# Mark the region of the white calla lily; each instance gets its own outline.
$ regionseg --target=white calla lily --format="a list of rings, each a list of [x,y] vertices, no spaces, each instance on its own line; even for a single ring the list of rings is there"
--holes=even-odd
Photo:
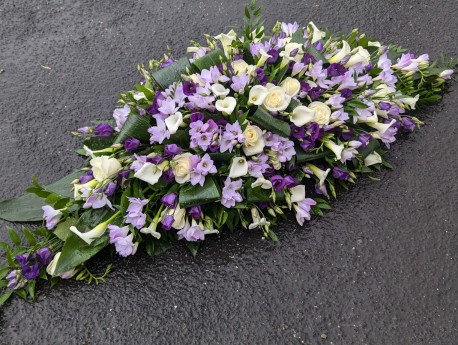
[[[98,181],[102,182],[107,179],[114,177],[122,167],[120,162],[115,158],[111,158],[107,156],[96,157],[91,159],[90,164],[92,168],[94,178]]]
[[[234,157],[230,168],[229,176],[232,180],[233,179],[246,175],[248,172],[248,164],[245,158],[246,157]]]
[[[216,97],[224,98],[229,94],[230,90],[225,88],[222,84],[216,83],[210,87],[210,88],[213,93]]]
[[[267,59],[272,57],[272,56],[266,53],[264,49],[260,49],[259,52],[261,55],[260,59],[258,61],[256,66],[259,67],[263,66]]]
[[[336,157],[336,160],[340,160],[341,158],[342,152],[344,149],[344,145],[342,144],[339,145],[334,142],[330,140],[326,140],[325,142],[324,140],[324,145],[332,151]]]
[[[290,119],[293,124],[298,127],[301,127],[315,120],[315,110],[311,109],[306,106],[302,106],[295,107],[290,117]]]
[[[215,35],[215,39],[221,40],[220,41],[227,56],[227,53],[231,52],[231,45],[233,41],[237,38],[237,35],[235,31],[234,30],[230,30],[227,34],[221,33],[220,35],[216,36]]]
[[[380,122],[372,123],[367,123],[367,125],[371,127],[376,129],[376,130],[382,134],[386,132],[391,125],[396,122],[393,118],[390,122],[391,123],[378,123]]]
[[[234,110],[236,106],[236,102],[235,98],[231,97],[227,97],[223,99],[221,99],[216,101],[215,104],[216,109],[225,115],[230,115]]]
[[[316,166],[312,164],[307,164],[306,166],[307,166],[319,180],[319,186],[321,187],[323,186],[327,176],[331,170],[329,167],[326,171],[324,171],[320,169]]]
[[[158,222],[153,220],[149,226],[141,229],[140,232],[144,234],[149,234],[156,238],[156,239],[160,239],[161,238],[161,234],[160,233],[156,231],[158,224]]]
[[[161,170],[159,166],[149,162],[146,162],[133,176],[152,185],[155,185],[159,180],[162,175],[163,171]]]
[[[165,119],[165,123],[170,134],[175,134],[180,126],[183,122],[183,116],[181,112],[176,112],[175,114],[171,115]]]
[[[251,187],[254,188],[258,187],[259,186],[263,189],[272,189],[272,185],[271,181],[267,180],[264,177],[260,176],[262,177],[258,177],[256,181],[252,183]]]
[[[347,41],[343,40],[342,42],[342,46],[341,50],[329,59],[329,63],[338,63],[344,59],[347,56],[351,54],[351,49]]]
[[[81,193],[84,188],[88,188],[91,189],[95,187],[97,185],[98,181],[94,179],[84,184],[74,184],[74,199],[77,200],[82,200]]]
[[[264,101],[268,93],[268,89],[265,87],[261,85],[254,85],[250,90],[249,95],[248,104],[261,105]]]
[[[250,230],[253,229],[260,227],[267,227],[271,224],[263,217],[261,218],[257,209],[258,208],[252,208],[251,211],[251,213],[253,221],[248,227]]]
[[[376,152],[375,151],[370,154],[364,159],[364,164],[365,166],[369,166],[382,163],[382,159],[380,155]]]
[[[365,66],[366,65],[370,63],[370,53],[365,49],[359,46],[358,47],[352,50],[352,55],[345,65],[348,68],[358,63],[363,62]]]
[[[305,186],[303,185],[298,185],[294,187],[289,189],[291,196],[290,194],[290,199],[291,203],[297,202],[296,203],[303,201],[304,199],[305,201],[305,193],[306,195]]]
[[[419,98],[419,94],[418,94],[414,97],[408,97],[399,99],[398,101],[402,102],[403,105],[408,107],[409,108],[413,110],[415,110],[415,107],[417,102]]]
[[[313,44],[317,42],[326,36],[326,33],[323,31],[319,30],[313,22],[309,22],[309,23],[307,26],[309,33],[309,38],[311,35],[311,43]]]
[[[172,223],[172,228],[179,230],[183,229],[186,223],[186,209],[181,209],[178,203],[175,209],[170,209],[168,213],[168,214],[173,216],[174,220],[173,225]]]
[[[109,223],[115,219],[121,212],[122,211],[117,211],[114,215],[104,222],[99,224],[91,230],[87,232],[83,233],[78,230],[75,226],[70,226],[70,231],[77,235],[79,237],[88,244],[90,245],[93,241],[99,238],[104,234]]]

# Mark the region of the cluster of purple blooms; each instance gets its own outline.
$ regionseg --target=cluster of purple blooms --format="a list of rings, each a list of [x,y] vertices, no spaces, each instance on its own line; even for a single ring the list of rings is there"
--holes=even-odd
[[[52,260],[52,253],[48,246],[40,249],[33,254],[21,254],[16,257],[16,261],[19,263],[20,269],[13,270],[5,277],[8,281],[7,287],[13,289],[19,289],[23,287],[30,281],[36,280],[39,276],[42,269],[46,267]]]

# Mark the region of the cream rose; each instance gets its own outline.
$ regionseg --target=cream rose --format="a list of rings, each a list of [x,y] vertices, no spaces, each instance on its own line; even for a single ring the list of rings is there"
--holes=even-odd
[[[314,122],[316,122],[322,126],[325,125],[329,124],[331,112],[331,109],[325,104],[321,102],[315,101],[308,105],[308,108],[314,110],[315,112],[314,118]]]
[[[265,143],[263,138],[262,131],[258,126],[248,125],[245,130],[244,134],[246,138],[245,142],[243,144],[243,150],[245,155],[249,156],[261,153],[265,147]]]
[[[286,94],[287,94],[292,97],[293,97],[300,93],[299,92],[301,87],[300,83],[297,79],[289,77],[288,77],[279,85],[285,90]]]
[[[118,171],[121,170],[121,165],[119,161],[115,158],[110,158],[107,156],[94,157],[96,158],[91,159],[90,164],[91,165],[94,177],[97,181],[102,182],[105,180],[115,176]]]
[[[267,110],[274,112],[282,111],[286,109],[290,103],[292,97],[288,95],[282,87],[278,86],[275,86],[268,89],[268,94],[264,100],[263,105]]]
[[[173,163],[172,167],[175,177],[175,179],[177,183],[182,184],[188,182],[190,179],[190,174],[192,167],[191,159],[190,158],[191,154],[189,153],[184,153],[174,157],[173,159],[174,165]]]

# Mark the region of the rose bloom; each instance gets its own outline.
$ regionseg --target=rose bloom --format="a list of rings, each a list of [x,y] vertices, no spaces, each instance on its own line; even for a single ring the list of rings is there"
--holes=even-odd
[[[191,159],[190,158],[191,154],[189,153],[185,153],[175,156],[173,159],[174,164],[172,165],[174,174],[175,175],[175,179],[177,183],[182,184],[189,181],[190,179],[190,174],[192,167]]]
[[[289,96],[293,97],[300,93],[299,92],[301,87],[301,86],[300,82],[296,79],[295,78],[287,77],[281,84],[281,86]]]
[[[308,108],[311,109],[315,111],[314,122],[316,122],[321,126],[323,126],[329,124],[331,112],[331,109],[325,104],[321,102],[315,101],[308,105]]]
[[[276,112],[285,110],[288,106],[291,100],[291,96],[288,95],[282,87],[278,86],[270,86],[270,89],[268,86],[268,93],[262,105],[268,110],[272,112]]]
[[[94,178],[98,181],[101,182],[114,176],[122,168],[120,162],[115,158],[111,158],[107,156],[94,157],[96,158],[91,159],[90,163],[92,168]]]
[[[265,145],[262,133],[262,130],[258,126],[248,125],[245,130],[244,134],[246,138],[245,142],[243,144],[243,150],[245,155],[249,156],[262,153]]]

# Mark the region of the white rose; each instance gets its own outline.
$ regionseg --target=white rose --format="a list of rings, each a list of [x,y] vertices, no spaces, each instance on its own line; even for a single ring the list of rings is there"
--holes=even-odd
[[[369,64],[370,60],[370,56],[369,52],[365,49],[361,47],[358,47],[354,49],[353,48],[352,55],[345,65],[348,68],[360,62],[363,62],[365,66],[366,65]]]
[[[300,127],[304,126],[306,124],[314,121],[315,119],[315,112],[314,110],[302,105],[301,106],[297,106],[293,111],[293,112],[290,116],[290,120],[295,126]]]
[[[92,168],[94,178],[101,183],[105,180],[115,176],[122,167],[120,162],[115,158],[110,158],[107,156],[94,157],[96,158],[91,159],[90,164]]]
[[[225,97],[227,98],[216,100],[215,105],[216,109],[225,115],[230,115],[234,110],[236,106],[236,102],[235,98],[231,97]]]
[[[255,85],[251,89],[250,88],[248,104],[260,105],[263,103],[268,93],[268,92],[267,88],[261,85]]]
[[[293,97],[300,93],[299,92],[301,87],[300,83],[297,79],[289,77],[288,77],[279,85],[285,90],[286,94],[287,94],[292,97]]]
[[[231,63],[232,67],[233,68],[235,73],[237,76],[241,76],[243,72],[244,73],[247,73],[249,65],[243,60],[241,58],[240,60],[236,60]]]
[[[308,105],[308,108],[314,110],[315,112],[315,117],[314,121],[323,126],[329,124],[331,112],[331,109],[325,104],[321,102],[315,101]]]
[[[248,165],[246,160],[245,157],[234,157],[230,168],[229,176],[232,180],[233,179],[246,175],[248,172]]]
[[[304,185],[298,185],[289,189],[291,196],[290,195],[291,203],[297,202],[297,203],[302,201],[305,200],[305,194],[306,194]]]
[[[190,179],[190,174],[192,167],[191,159],[190,158],[191,154],[189,153],[185,153],[175,156],[173,159],[174,164],[172,164],[172,168],[174,173],[176,182],[180,184],[187,183]]]
[[[246,138],[245,142],[243,144],[243,150],[245,155],[249,156],[261,153],[265,147],[265,143],[263,138],[262,131],[258,126],[248,125],[245,130],[244,134]]]
[[[268,93],[262,105],[268,110],[274,112],[282,111],[286,109],[290,103],[292,97],[288,95],[282,87],[278,86],[275,86],[268,89]]]

